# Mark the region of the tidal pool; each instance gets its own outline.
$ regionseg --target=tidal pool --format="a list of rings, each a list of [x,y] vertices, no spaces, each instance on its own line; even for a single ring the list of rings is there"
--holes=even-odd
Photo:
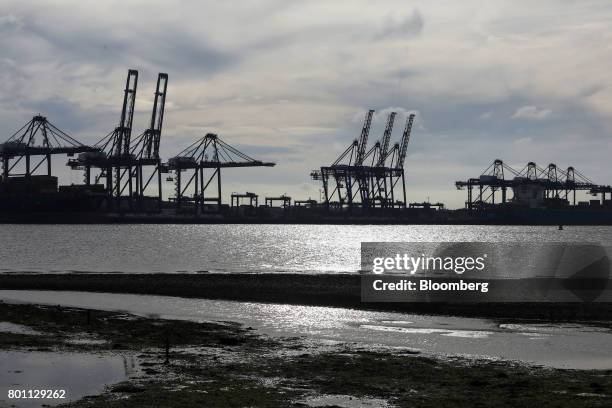
[[[138,371],[135,359],[131,356],[126,356],[103,354],[71,353],[24,351],[0,351],[0,406],[31,407],[52,406],[75,401],[87,395],[94,395],[102,393],[106,385],[114,384],[125,380]],[[65,398],[8,398],[9,390],[17,390],[22,394],[29,395],[31,389],[35,395],[35,390],[64,390]]]

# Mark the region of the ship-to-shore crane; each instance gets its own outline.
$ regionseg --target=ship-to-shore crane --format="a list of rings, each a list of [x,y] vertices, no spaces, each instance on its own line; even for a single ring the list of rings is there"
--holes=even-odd
[[[159,149],[162,132],[168,77],[164,72],[158,75],[150,124],[149,128],[132,140],[132,132],[138,81],[138,70],[130,69],[127,76],[124,92],[119,124],[108,134],[96,143],[97,151],[80,154],[77,159],[71,160],[67,164],[74,169],[83,169],[85,173],[85,181],[86,185],[97,184],[103,179],[108,198],[107,210],[143,210],[143,203],[147,197],[145,193],[153,179],[157,176],[157,210],[161,209],[162,195],[161,175],[163,168],[159,153]],[[97,175],[92,176],[92,169],[99,169]]]
[[[400,143],[396,143],[390,153],[388,149],[396,113],[392,111],[387,118],[385,130],[381,139],[367,153],[365,148],[374,111],[370,110],[366,114],[360,138],[356,140],[329,166],[325,166],[311,172],[311,177],[322,182],[326,209],[339,209],[346,208],[350,211],[357,207],[364,209],[406,207],[406,196],[404,166],[415,114],[410,114],[407,119],[406,124]],[[401,180],[402,200],[396,200],[396,191]]]

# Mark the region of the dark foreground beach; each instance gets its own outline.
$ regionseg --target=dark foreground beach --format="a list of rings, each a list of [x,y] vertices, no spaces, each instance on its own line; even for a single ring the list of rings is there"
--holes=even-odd
[[[458,358],[436,359],[423,356],[412,350],[382,348],[362,349],[346,344],[314,344],[301,338],[269,338],[230,322],[201,323],[140,317],[121,313],[50,306],[0,303],[0,321],[28,327],[36,333],[4,333],[0,338],[0,349],[45,352],[97,353],[102,356],[114,353],[130,354],[135,356],[140,372],[127,381],[108,385],[102,395],[88,396],[65,405],[72,407],[185,407],[189,406],[268,407],[342,406],[457,407],[517,407],[608,407],[612,397],[612,371],[591,370],[587,371],[548,369],[498,361],[477,361]],[[88,338],[89,342],[68,341],[75,338]],[[57,373],[67,377],[71,373]]]
[[[612,302],[569,302],[565,303],[535,302],[508,303],[448,302],[415,303],[361,302],[361,276],[353,274],[229,274],[212,273],[192,274],[120,274],[76,273],[72,274],[0,274],[0,289],[81,291],[175,296],[198,298],[343,307],[384,311],[394,311],[415,313],[442,314],[473,317],[544,319],[550,321],[568,321],[583,320],[608,322],[612,313]],[[505,283],[512,291],[514,283]]]

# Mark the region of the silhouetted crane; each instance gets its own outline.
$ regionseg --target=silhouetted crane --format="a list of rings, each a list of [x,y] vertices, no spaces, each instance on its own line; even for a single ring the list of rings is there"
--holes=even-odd
[[[0,156],[2,164],[2,173],[4,180],[12,175],[30,177],[39,169],[43,163],[46,163],[46,172],[49,177],[52,173],[51,164],[51,155],[64,154],[71,156],[78,153],[93,152],[99,149],[84,145],[48,121],[46,117],[37,115],[9,137],[5,143],[0,144]],[[21,162],[25,168],[23,173],[15,174],[14,171]],[[43,156],[38,163],[31,164],[31,158]]]
[[[409,116],[401,143],[395,145],[391,153],[387,152],[396,113],[392,111],[387,119],[385,130],[382,139],[378,142],[365,154],[365,149],[374,111],[370,110],[366,114],[360,138],[356,140],[335,160],[331,166],[325,166],[311,172],[312,179],[322,181],[325,198],[325,204],[328,209],[333,207],[342,208],[346,206],[350,210],[358,204],[361,208],[406,206],[406,199],[404,175],[404,164],[407,147],[414,118],[414,113]],[[395,187],[401,178],[403,201],[395,201]],[[334,180],[336,185],[330,186],[329,180]],[[355,200],[359,195],[360,201]]]
[[[162,195],[162,181],[161,174],[164,170],[162,164],[159,154],[159,150],[161,139],[167,88],[168,78],[168,74],[159,72],[155,91],[150,126],[140,135],[135,138],[131,148],[131,154],[136,158],[135,172],[133,175],[136,181],[136,195],[142,206],[142,200],[146,197],[145,192],[148,187],[155,176],[157,176],[157,191],[158,209],[161,209]],[[144,176],[146,168],[153,168],[146,180]]]
[[[222,202],[221,168],[256,167],[273,167],[275,163],[259,161],[249,156],[223,141],[216,134],[209,133],[169,160],[165,166],[171,171],[175,171],[175,199],[179,210],[183,201],[195,201],[195,212],[199,208],[202,213],[205,209],[205,203],[212,202],[216,204],[216,211],[220,210]],[[215,188],[211,184],[216,178],[216,193],[210,197],[205,193],[211,188]],[[191,172],[184,184],[182,172]],[[205,169],[213,170],[210,176],[205,176]],[[186,194],[191,187],[193,191],[192,197]]]

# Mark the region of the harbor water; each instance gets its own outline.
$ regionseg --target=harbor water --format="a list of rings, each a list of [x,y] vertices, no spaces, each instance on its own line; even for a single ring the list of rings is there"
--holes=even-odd
[[[356,273],[360,268],[360,242],[427,242],[450,241],[521,242],[590,242],[607,244],[612,241],[612,226],[569,226],[560,232],[555,226],[398,225],[154,225],[15,225],[7,224],[0,227],[0,273],[20,273],[25,272],[46,273],[97,272],[122,273],[196,273],[215,272],[238,273]]]

